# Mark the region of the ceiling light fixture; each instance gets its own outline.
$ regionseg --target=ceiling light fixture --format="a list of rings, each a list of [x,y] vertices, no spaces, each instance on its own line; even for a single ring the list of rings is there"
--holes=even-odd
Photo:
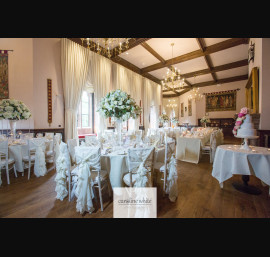
[[[185,84],[185,82],[184,77],[182,80],[180,74],[180,70],[175,67],[174,69],[173,64],[173,49],[174,43],[171,43],[172,49],[172,62],[171,69],[168,68],[167,73],[165,79],[161,81],[162,85],[170,88],[175,89],[176,86],[179,87],[183,88]]]
[[[193,100],[194,98],[195,102],[200,101],[203,97],[203,93],[202,95],[199,91],[199,88],[195,88],[195,86],[191,91],[191,92],[188,97],[189,100]],[[197,76],[194,76],[194,85],[196,84],[195,81],[195,77]]]
[[[109,58],[111,58],[113,54],[117,55],[121,54],[123,50],[127,50],[129,47],[129,40],[132,38],[81,38],[83,47],[86,43],[87,48],[101,55],[106,56]]]

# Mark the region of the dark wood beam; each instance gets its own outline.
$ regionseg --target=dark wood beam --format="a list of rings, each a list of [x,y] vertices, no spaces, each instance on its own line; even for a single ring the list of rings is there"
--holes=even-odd
[[[204,52],[201,51],[201,49],[183,55],[167,60],[163,64],[162,62],[152,65],[149,66],[142,69],[142,73],[146,73],[149,72],[166,67],[170,66],[173,62],[175,64],[191,60],[200,57],[207,55],[227,49],[233,47],[243,44],[247,44],[248,40],[247,38],[232,38],[234,39],[229,39],[219,43],[209,46],[205,48]]]
[[[210,86],[218,84],[222,84],[238,81],[246,80],[248,79],[248,75],[246,74],[247,75],[242,75],[228,78],[222,79],[217,80],[216,82],[212,81],[205,82],[193,84],[192,87],[193,88],[197,87],[195,88],[201,87]],[[169,90],[163,90],[163,92],[169,92]],[[180,88],[175,88],[175,90],[178,90],[182,88]]]
[[[116,47],[114,52],[111,58],[112,62],[113,61],[118,58],[119,54],[123,53],[130,50],[131,49],[137,46],[150,39],[152,38],[134,38],[129,40],[129,47],[127,50],[126,48],[121,51],[121,53],[119,53],[119,46]]]
[[[165,63],[165,59],[164,59],[152,48],[145,42],[141,43],[141,45],[142,46],[150,53],[160,61],[163,63]]]
[[[113,62],[117,63],[135,72],[136,72],[136,73],[141,75],[141,69],[140,69],[136,66],[131,63],[120,57],[119,56],[116,60],[115,58]]]
[[[235,62],[222,65],[213,67],[212,67],[211,71],[209,68],[193,72],[187,73],[180,76],[184,77],[186,80],[186,78],[190,78],[195,76],[206,75],[204,74],[214,73],[222,71],[227,70],[244,66],[247,66],[248,64],[248,59],[244,59],[244,60],[237,61]]]
[[[202,52],[204,52],[206,48],[205,40],[202,38],[196,38],[197,41],[200,48]],[[210,57],[211,56],[205,55],[204,58],[207,65],[210,71],[211,71],[213,66],[212,61]],[[218,81],[217,80],[215,73],[211,73],[212,76],[214,81]]]
[[[182,95],[190,91],[191,89],[192,88],[189,88],[185,89],[178,93],[180,94],[177,95],[173,94],[163,95],[164,98],[168,98],[175,97]]]

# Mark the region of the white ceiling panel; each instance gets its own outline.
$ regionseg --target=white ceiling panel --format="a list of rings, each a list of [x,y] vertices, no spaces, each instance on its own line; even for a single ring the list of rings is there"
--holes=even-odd
[[[222,71],[216,73],[217,77],[217,79],[221,79],[237,76],[244,75],[248,74],[248,66],[242,66],[244,67],[240,67],[233,69]]]
[[[122,58],[136,66],[141,69],[154,64],[157,63],[161,62],[151,54],[144,48],[140,45],[137,46],[119,55]]]
[[[195,38],[153,38],[145,42],[152,48],[163,58],[167,60],[172,58],[172,48],[171,43],[174,43],[173,50],[173,57],[181,56],[181,55],[200,49],[197,42]]]
[[[227,40],[231,38],[204,38],[204,39],[206,46],[208,46],[222,42]]]
[[[192,72],[204,69],[207,69],[208,67],[204,58],[205,57],[200,57],[198,58],[197,58],[184,62],[173,65],[175,67],[178,69],[180,69],[180,73],[183,74]]]
[[[248,46],[247,44],[243,44],[241,45],[224,50],[211,54],[210,55],[212,61],[214,66],[217,66],[225,64],[242,60],[248,58]]]
[[[213,81],[213,76],[212,78],[211,74],[204,74],[206,75],[196,76],[194,80],[194,78],[195,77],[187,79],[191,84],[195,84],[204,82]]]
[[[155,70],[151,72],[148,73],[150,74],[157,78],[161,80],[165,78],[166,76],[166,75],[168,68],[166,67],[167,68],[163,68],[156,70]]]

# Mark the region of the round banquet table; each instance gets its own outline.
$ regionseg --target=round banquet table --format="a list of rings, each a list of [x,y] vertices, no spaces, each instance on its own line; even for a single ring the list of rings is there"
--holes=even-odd
[[[221,145],[217,147],[217,148],[213,165],[212,176],[217,179],[220,184],[221,189],[223,186],[223,182],[231,177],[236,174],[245,176],[254,175],[261,180],[263,184],[270,186],[270,149],[262,147],[257,147],[253,146],[251,151],[240,149],[241,145]]]
[[[109,154],[104,155],[103,153],[101,156],[101,169],[109,172],[110,183],[111,183],[112,188],[117,187],[124,187],[125,185],[123,181],[123,177],[128,171],[127,153],[126,155],[127,150],[121,150],[119,151],[113,152]],[[155,153],[156,154],[155,159],[156,162],[164,162],[165,154],[165,149],[164,147],[162,148],[156,148]]]
[[[28,147],[27,143],[18,143],[16,144],[10,144],[8,148],[9,148],[9,158],[13,158],[15,161],[16,171],[23,172],[24,172],[23,163],[23,157],[28,155]],[[51,151],[53,148],[53,140],[46,139],[45,141],[46,147],[46,151]]]

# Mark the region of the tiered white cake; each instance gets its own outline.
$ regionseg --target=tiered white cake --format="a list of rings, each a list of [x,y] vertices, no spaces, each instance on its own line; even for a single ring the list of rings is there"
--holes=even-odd
[[[248,113],[243,121],[242,125],[240,127],[237,132],[237,137],[241,137],[243,138],[248,137],[252,137],[257,136],[256,131],[256,129],[254,129],[254,126],[252,122],[252,117]]]

